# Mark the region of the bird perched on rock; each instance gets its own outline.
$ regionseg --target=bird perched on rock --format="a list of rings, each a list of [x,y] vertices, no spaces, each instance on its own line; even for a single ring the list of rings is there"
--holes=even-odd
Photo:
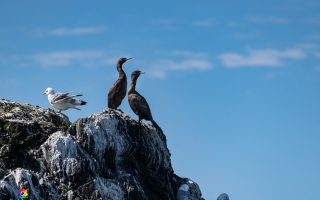
[[[81,96],[83,95],[81,94],[69,96],[67,95],[70,93],[55,93],[53,89],[51,88],[47,88],[43,94],[47,94],[48,96],[49,103],[55,108],[59,110],[59,112],[66,110],[70,108],[75,108],[73,109],[82,110],[76,107],[76,106],[85,105],[87,104],[87,102],[80,100],[74,98],[74,97]]]
[[[153,126],[156,128],[161,130],[161,129],[158,125],[153,119],[151,112],[151,111],[147,102],[146,99],[135,90],[136,84],[136,82],[138,78],[141,74],[143,74],[145,73],[138,70],[136,70],[132,72],[131,78],[131,82],[130,87],[128,91],[128,99],[130,106],[134,113],[138,116],[139,120],[139,123],[141,123],[142,119],[148,120],[152,122],[152,126]]]
[[[219,200],[229,200],[229,198],[228,194],[224,193],[223,193],[216,199]]]
[[[108,108],[117,109],[120,105],[126,94],[127,88],[127,78],[125,73],[122,68],[122,66],[126,61],[132,59],[130,58],[120,58],[117,63],[117,70],[119,73],[119,77],[109,90],[108,95]]]

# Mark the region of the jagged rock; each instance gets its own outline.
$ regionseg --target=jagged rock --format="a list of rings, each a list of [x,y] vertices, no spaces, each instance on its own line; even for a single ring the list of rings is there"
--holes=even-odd
[[[12,169],[20,167],[28,169],[39,169],[40,165],[35,160],[35,152],[46,139],[53,133],[60,130],[62,131],[66,131],[70,125],[69,119],[64,114],[57,113],[50,109],[44,109],[35,107],[28,104],[23,104],[4,100],[0,100],[0,166],[2,170]],[[3,173],[0,174],[0,179],[3,178]]]
[[[106,110],[98,114],[93,114],[86,118],[82,118],[71,124],[65,115],[51,110],[5,100],[0,100],[0,199],[18,198],[17,194],[18,188],[26,188],[31,199],[69,199],[99,199],[103,200],[110,199],[114,200],[131,199],[150,199],[154,200],[171,199],[176,199],[176,193],[181,185],[186,183],[189,187],[190,199],[195,200],[201,199],[201,191],[196,183],[187,178],[182,178],[174,174],[171,164],[170,153],[167,147],[165,134],[146,124],[139,124],[128,116],[115,110]]]

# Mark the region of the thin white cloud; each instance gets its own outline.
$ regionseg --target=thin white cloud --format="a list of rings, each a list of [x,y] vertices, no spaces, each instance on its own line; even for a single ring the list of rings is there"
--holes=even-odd
[[[3,63],[5,67],[6,66],[11,66],[15,65],[16,66],[22,67],[26,66],[27,61],[29,64],[30,62],[30,61],[28,56],[13,55],[9,55],[3,56],[5,55],[0,55],[0,63]]]
[[[270,23],[281,24],[288,23],[289,21],[289,20],[285,18],[275,17],[249,17],[248,20],[255,23]]]
[[[182,71],[199,70],[203,71],[211,68],[211,64],[207,61],[195,59],[185,59],[187,60],[178,61],[178,62],[170,60],[161,60],[155,61],[152,65],[150,75],[159,78],[164,78],[169,71],[178,71],[176,70]]]
[[[296,48],[300,49],[309,50],[315,49],[318,48],[318,45],[313,43],[304,43],[296,45]]]
[[[7,80],[7,84],[12,85],[18,85],[19,83],[19,81],[14,79],[9,79],[11,80]]]
[[[307,37],[307,38],[311,40],[320,40],[320,34],[314,34]]]
[[[266,74],[264,78],[267,79],[272,79],[276,77],[276,74],[271,72],[270,72]]]
[[[305,22],[310,23],[316,24],[320,24],[320,16],[318,17],[310,18],[305,20]]]
[[[98,59],[103,59],[105,56],[104,52],[98,51],[64,51],[60,52],[55,52],[44,54],[38,54],[33,57],[34,61],[35,61],[41,66],[47,67],[54,66],[67,66],[72,64],[77,63],[87,64],[92,63]]]
[[[214,23],[215,22],[211,19],[204,19],[206,20],[202,20],[194,21],[193,20],[192,25],[202,27],[208,27],[213,25]]]
[[[157,25],[157,28],[159,28],[171,31],[179,30],[183,27],[180,25],[182,25],[186,23],[184,20],[168,19],[153,19],[148,21],[150,24]]]
[[[206,55],[202,53],[195,53],[188,51],[175,51],[171,52],[171,54],[174,58],[170,59],[166,59],[158,60],[154,61],[150,66],[150,75],[157,78],[163,78],[171,71],[185,71],[198,70],[202,71],[210,69],[212,67],[211,63],[207,60]]]
[[[319,71],[320,73],[320,64],[318,67],[317,65],[314,69],[315,71]]]
[[[314,53],[316,57],[320,58],[320,52],[316,52]]]
[[[172,24],[180,23],[183,21],[172,19],[152,19],[154,20],[150,20],[149,23],[154,24],[163,24],[167,25]]]
[[[99,33],[104,31],[108,28],[104,27],[88,27],[84,28],[75,28],[71,29],[67,28],[59,28],[48,31],[48,34],[51,35],[61,36],[72,35],[81,35],[90,34]]]
[[[223,65],[229,68],[241,67],[250,66],[261,66],[272,67],[281,66],[285,64],[284,59],[301,59],[305,57],[306,56],[304,52],[302,50],[298,49],[288,49],[281,51],[273,49],[266,49],[262,50],[253,50],[249,51],[249,55],[244,56],[236,53],[227,53],[221,54],[218,58],[222,61]]]
[[[46,53],[41,53],[30,55],[12,55],[4,56],[0,54],[0,62],[7,66],[26,67],[42,67],[46,68],[57,67],[65,67],[74,66],[91,68],[95,68],[103,66],[116,66],[117,60],[121,57],[126,57],[123,55],[127,55],[127,53],[120,51],[108,51],[86,50],[72,50],[70,51],[58,51]]]
[[[175,50],[177,51],[173,51],[169,54],[172,56],[179,56],[183,57],[196,58],[204,58],[204,60],[207,56],[207,54],[203,53],[197,53],[190,51],[181,51]]]
[[[301,6],[289,5],[287,6],[280,7],[277,9],[281,10],[286,11],[298,11],[302,10],[302,7]]]
[[[108,57],[110,58],[103,59],[102,64],[111,65],[116,65],[116,64],[119,59],[119,57]]]
[[[159,25],[163,25],[165,28],[170,29],[177,29],[181,26],[189,25],[201,27],[209,27],[213,25],[214,25],[214,21],[215,20],[211,19],[195,20],[191,21],[175,19],[152,19],[154,20],[149,20],[149,23],[152,24]]]
[[[65,36],[80,35],[95,34],[103,32],[107,30],[107,27],[101,26],[97,26],[99,27],[87,27],[69,28],[60,28],[52,29],[40,28],[30,31],[29,35],[30,34],[33,36],[39,37],[54,36]]]
[[[235,33],[234,36],[235,38],[240,39],[257,38],[258,36],[258,34],[252,33]]]
[[[5,80],[0,80],[0,87],[15,86],[19,85],[20,84],[18,80],[12,79],[9,79]]]
[[[240,23],[236,22],[230,22],[229,21],[228,26],[233,27],[237,27],[241,25]]]

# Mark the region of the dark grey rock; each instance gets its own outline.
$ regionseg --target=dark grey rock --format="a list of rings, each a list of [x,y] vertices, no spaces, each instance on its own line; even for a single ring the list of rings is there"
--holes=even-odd
[[[155,200],[170,199],[175,199],[179,188],[182,184],[187,184],[190,199],[201,199],[201,191],[196,183],[187,178],[182,178],[174,174],[171,164],[170,153],[167,147],[165,134],[146,124],[139,125],[127,115],[115,110],[106,110],[98,114],[93,114],[86,118],[82,118],[71,124],[65,115],[51,110],[5,100],[0,100],[0,199],[18,198],[17,194],[18,188],[26,188],[31,199],[70,199],[99,199],[103,200],[110,199],[151,199]]]

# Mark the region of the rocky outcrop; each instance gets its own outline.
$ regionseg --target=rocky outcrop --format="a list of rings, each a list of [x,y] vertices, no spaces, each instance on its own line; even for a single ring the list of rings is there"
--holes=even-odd
[[[177,192],[182,183],[189,186],[190,199],[201,199],[201,192],[197,184],[188,178],[183,178],[175,175],[171,165],[170,153],[167,147],[165,134],[146,124],[139,124],[128,116],[115,110],[106,110],[98,114],[93,114],[86,118],[82,118],[71,124],[65,115],[51,110],[5,100],[0,100],[0,199],[18,199],[18,189],[23,188],[27,189],[30,199],[41,199],[45,200],[52,199],[99,199],[103,200],[110,199],[147,199],[158,200],[176,199]]]

